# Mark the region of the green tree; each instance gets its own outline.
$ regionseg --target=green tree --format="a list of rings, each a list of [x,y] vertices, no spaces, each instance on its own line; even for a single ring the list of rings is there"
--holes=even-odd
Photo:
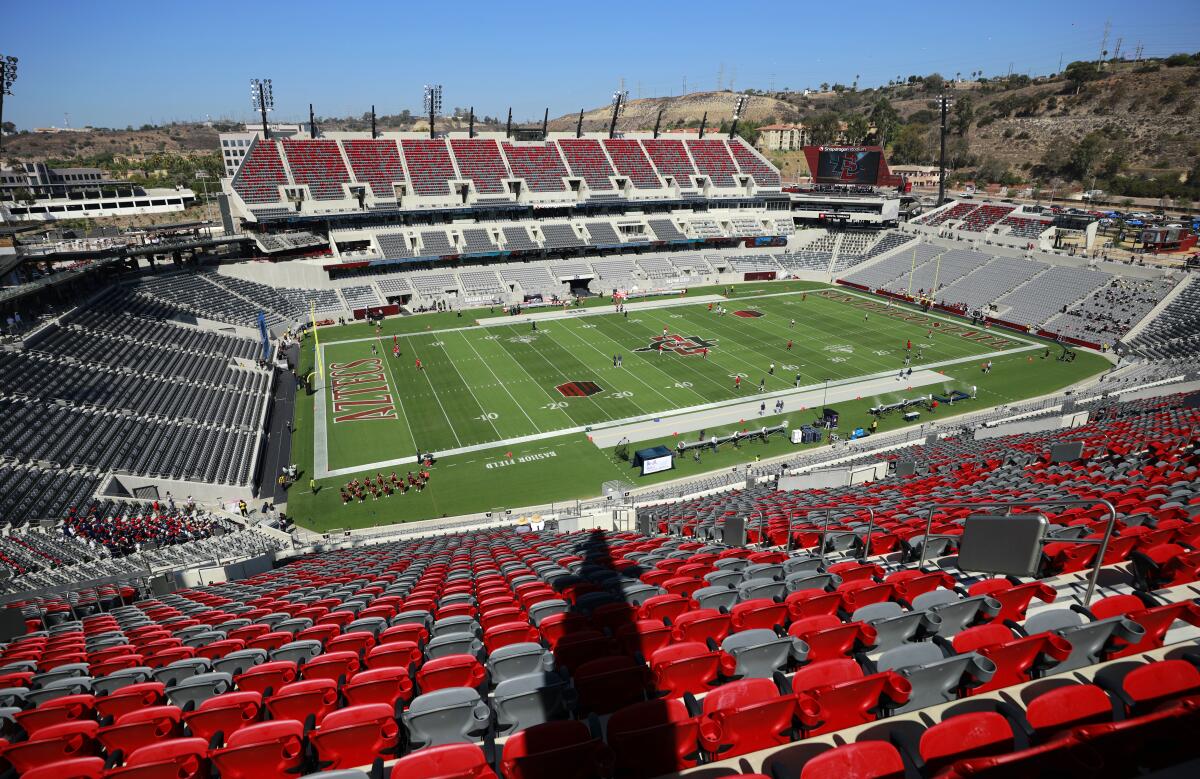
[[[957,135],[965,137],[969,132],[971,124],[974,118],[974,108],[972,99],[968,94],[958,98],[955,104],[952,122],[952,129]]]
[[[1064,69],[1063,74],[1074,92],[1078,93],[1084,84],[1101,78],[1102,74],[1096,63],[1089,61],[1073,61]]]
[[[826,112],[815,117],[808,124],[813,144],[828,145],[836,142],[840,131],[840,121],[837,115],[830,112]]]
[[[846,120],[846,129],[845,133],[847,142],[853,144],[859,144],[864,142],[869,131],[869,123],[866,117],[860,114],[852,114]]]
[[[6,121],[0,126],[0,130],[7,134],[11,134],[16,133],[16,127],[14,123],[10,121]]]
[[[1090,132],[1079,141],[1070,152],[1069,161],[1070,172],[1081,180],[1093,174],[1096,170],[1100,161],[1108,149],[1108,141],[1103,135],[1097,132]]]
[[[900,127],[893,141],[890,159],[897,164],[919,164],[931,162],[928,155],[928,136],[929,130],[928,126],[910,123]]]
[[[933,92],[939,92],[945,87],[945,80],[940,74],[935,72],[925,77],[924,82],[926,89]]]
[[[883,145],[893,140],[900,123],[899,115],[886,97],[881,97],[871,109],[870,118],[876,129],[876,139],[879,144]]]

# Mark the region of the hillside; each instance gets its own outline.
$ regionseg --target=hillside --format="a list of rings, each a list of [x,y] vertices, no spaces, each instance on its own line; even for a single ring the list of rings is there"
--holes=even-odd
[[[652,130],[659,111],[663,111],[662,130],[697,126],[707,111],[709,127],[715,129],[721,122],[730,120],[735,106],[736,95],[730,91],[718,92],[699,92],[677,97],[647,98],[630,100],[623,110],[620,124],[621,128]],[[801,113],[798,107],[786,101],[772,97],[761,96],[750,99],[744,119],[749,123],[792,122],[800,119]],[[607,131],[611,118],[611,105],[585,111],[583,125],[584,131]],[[575,131],[578,113],[550,120],[549,126],[552,131]]]
[[[753,142],[762,124],[801,122],[813,128],[816,143],[832,143],[839,122],[849,125],[849,142],[879,142],[870,127],[880,125],[892,163],[933,164],[938,160],[936,97],[945,90],[956,99],[949,121],[948,162],[958,178],[1009,183],[1028,182],[1048,187],[1075,182],[1108,186],[1131,195],[1171,195],[1200,198],[1200,106],[1195,96],[1200,82],[1200,57],[1179,55],[1164,61],[1105,63],[1104,69],[1068,67],[1073,80],[1064,75],[1034,79],[1025,76],[949,81],[934,73],[876,89],[854,90],[838,85],[816,93],[754,93],[738,131]],[[731,120],[735,97],[731,92],[705,92],[676,97],[631,100],[619,121],[619,129],[649,131],[660,108],[663,112],[662,128],[695,127],[706,110],[712,130]],[[584,112],[584,130],[607,130],[612,107],[605,106]],[[787,176],[805,167],[795,154],[771,155]],[[577,114],[551,120],[551,129],[574,130]]]
[[[824,84],[818,93],[753,91],[738,131],[753,143],[764,124],[802,122],[811,129],[815,143],[835,143],[841,125],[851,143],[885,141],[891,163],[932,164],[938,159],[936,96],[944,92],[954,95],[947,161],[956,179],[1004,183],[1028,183],[1045,188],[1085,184],[1119,195],[1200,199],[1200,55],[1176,55],[1168,59],[1141,62],[1073,63],[1057,76],[1033,78],[1021,75],[948,81],[937,74],[914,76],[873,90]],[[5,162],[51,160],[100,165],[119,175],[129,168],[171,169],[170,178],[182,181],[198,166],[219,173],[218,129],[197,124],[176,124],[161,127],[10,136],[5,139]],[[630,100],[619,121],[619,130],[650,131],[661,110],[663,131],[697,127],[706,112],[712,132],[729,126],[737,96],[729,91]],[[428,125],[418,117],[404,111],[379,118],[379,130],[422,130]],[[366,130],[370,117],[317,118],[321,127],[330,130]],[[605,105],[584,112],[585,131],[607,131],[612,107]],[[795,153],[770,155],[788,178],[806,172],[802,158]],[[574,131],[579,114],[567,114],[550,120],[551,131]],[[476,129],[503,129],[502,119],[479,116]],[[466,121],[442,118],[439,129],[466,130]],[[163,164],[163,158],[178,158],[179,165]]]
[[[201,124],[174,124],[161,127],[149,127],[139,130],[109,130],[99,129],[53,133],[24,133],[5,137],[4,156],[6,162],[12,159],[26,161],[65,160],[103,157],[109,155],[126,156],[138,158],[157,153],[180,154],[212,153],[218,149],[218,130]]]

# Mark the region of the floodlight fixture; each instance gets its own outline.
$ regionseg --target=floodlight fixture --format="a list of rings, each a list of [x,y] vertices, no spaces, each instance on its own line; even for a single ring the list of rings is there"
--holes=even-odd
[[[14,56],[10,56],[0,55],[0,127],[2,127],[3,113],[3,99],[5,95],[12,95],[12,86],[17,77],[17,68],[18,58]],[[3,130],[0,128],[0,147],[2,147],[3,137]]]
[[[442,85],[438,84],[425,84],[424,91],[423,105],[426,113],[428,114],[430,127],[429,130],[431,139],[435,137],[435,121],[436,115],[440,113],[442,109]]]
[[[17,70],[18,58],[13,56],[8,56],[0,55],[0,94],[13,95],[11,88],[17,77]]]
[[[274,107],[272,79],[250,79],[250,94],[252,107],[260,112],[264,139],[270,139],[269,127],[267,120],[267,112],[272,111]]]

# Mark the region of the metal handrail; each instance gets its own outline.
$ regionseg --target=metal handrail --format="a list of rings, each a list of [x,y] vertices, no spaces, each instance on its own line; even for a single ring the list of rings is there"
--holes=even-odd
[[[864,545],[864,550],[869,550],[871,536],[875,522],[875,512],[874,507],[854,504],[844,504],[836,507],[824,507],[812,509],[805,512],[806,518],[809,514],[818,513],[824,513],[824,519],[819,546],[819,557],[823,565],[826,558],[826,540],[833,511],[854,510],[866,509],[869,513],[868,530]],[[792,547],[791,522],[789,517],[787,540],[785,550],[790,554]]]
[[[1100,504],[1106,507],[1109,516],[1104,535],[1099,539],[1071,539],[1069,543],[1086,544],[1098,544],[1100,548],[1088,578],[1088,584],[1082,605],[1088,607],[1094,594],[1100,572],[1110,539],[1114,532],[1117,519],[1117,513],[1112,503],[1103,497],[1092,499],[1033,499],[1025,501],[995,501],[991,502],[935,504],[929,507],[918,566],[924,567],[929,538],[948,538],[961,537],[948,534],[931,535],[930,531],[935,510],[951,508],[975,508],[1002,507],[1008,509],[1007,515],[1011,515],[1016,507],[1085,505],[1090,506]],[[1061,539],[1043,538],[1041,543],[1045,544],[1062,542]]]

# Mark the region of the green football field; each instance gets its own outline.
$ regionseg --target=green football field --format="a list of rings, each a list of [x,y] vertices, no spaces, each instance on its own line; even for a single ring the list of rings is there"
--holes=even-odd
[[[324,407],[324,422],[314,430],[319,475],[347,473],[359,467],[402,463],[420,450],[452,455],[506,442],[518,442],[752,398],[759,388],[771,392],[899,371],[909,353],[914,367],[942,367],[981,359],[983,355],[1030,347],[1032,342],[913,312],[880,309],[879,303],[823,287],[812,291],[737,295],[713,305],[691,299],[659,301],[618,315],[612,307],[581,310],[533,325],[520,315],[490,325],[338,340],[330,334],[321,343],[325,387],[317,402]]]
[[[920,393],[977,387],[979,397],[937,410],[942,419],[1061,390],[1110,366],[1103,356],[1080,351],[1073,362],[1056,361],[1057,346],[1002,331],[980,331],[953,317],[930,318],[916,309],[806,282],[782,281],[690,290],[685,298],[657,298],[650,310],[631,309],[628,318],[613,314],[611,302],[591,298],[569,318],[539,322],[536,335],[523,319],[484,327],[476,322],[501,314],[487,309],[414,315],[384,320],[379,338],[366,323],[320,329],[320,350],[310,335],[301,349],[301,371],[315,371],[319,351],[325,375],[316,394],[297,397],[291,455],[303,474],[288,493],[287,512],[300,524],[316,530],[363,527],[595,497],[606,480],[622,480],[642,487],[827,444],[793,445],[783,436],[694,458],[677,458],[674,470],[643,476],[617,453],[610,435],[649,414],[651,420],[633,423],[629,448],[674,444],[682,421],[700,414],[737,412],[739,401],[755,400],[759,379],[774,393],[790,393],[799,371],[811,408],[792,397],[785,414],[764,414],[751,424],[807,424],[818,412],[817,389],[827,380],[852,382],[865,390],[835,402],[846,429],[870,424],[872,404],[896,402]],[[408,471],[417,447],[438,454],[430,485],[422,492],[343,504],[338,489],[356,476]],[[940,373],[937,382],[913,389],[892,381],[912,340],[916,367]],[[691,341],[668,352],[640,351],[663,334]],[[734,415],[706,426],[710,434],[723,435],[748,426]],[[895,413],[879,419],[880,433],[927,421],[910,422]],[[724,317],[708,311],[704,296],[728,294]],[[702,340],[710,345],[708,356],[690,354]],[[744,374],[742,390],[734,390],[733,375]],[[984,359],[994,360],[995,371],[981,372]],[[611,365],[615,352],[624,357],[621,369]],[[733,311],[755,311],[762,316],[736,316]],[[392,357],[393,335],[403,354]]]

